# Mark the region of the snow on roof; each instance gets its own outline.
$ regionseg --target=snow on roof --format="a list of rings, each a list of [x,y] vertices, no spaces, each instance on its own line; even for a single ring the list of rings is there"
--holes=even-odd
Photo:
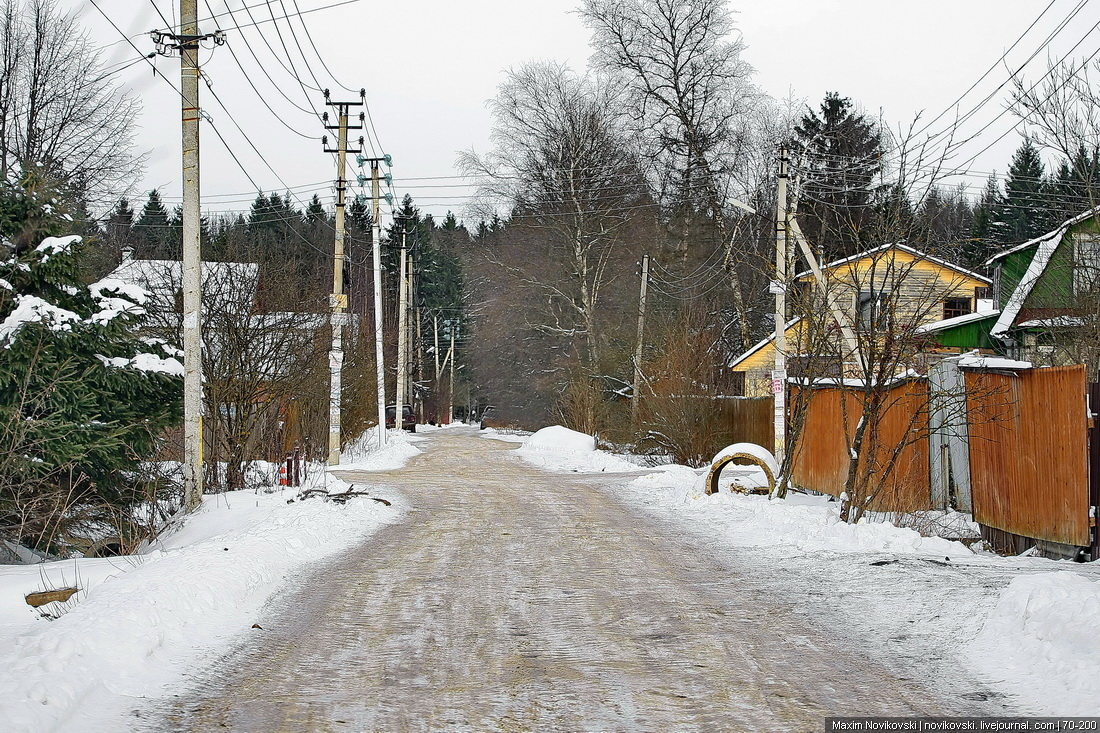
[[[1064,222],[1058,228],[1023,243],[1004,250],[996,254],[984,263],[987,267],[997,260],[1045,241],[1055,234],[1059,234],[1058,241],[1063,237],[1068,229],[1091,218],[1100,216],[1100,207],[1096,207]]]
[[[999,319],[991,330],[991,335],[998,338],[1004,337],[1012,326],[1024,303],[1048,265],[1054,254],[1071,228],[1091,218],[1100,216],[1100,206],[1066,221],[1058,228],[1018,246],[1004,251],[991,258],[987,264],[993,262],[1010,254],[1032,246],[1037,246],[1037,250],[1020,282],[1009,297]]]
[[[140,284],[152,291],[166,292],[179,286],[182,280],[182,262],[177,260],[147,260],[125,259],[108,277],[125,282]],[[211,283],[230,284],[241,287],[255,288],[259,277],[259,267],[258,263],[240,262],[221,262],[205,261],[201,263],[202,281],[205,286]]]
[[[918,326],[915,330],[915,334],[921,334],[936,333],[946,329],[994,317],[998,315],[1000,311],[993,311],[989,312],[976,312],[946,319]]]
[[[962,368],[1004,370],[1016,371],[1032,369],[1032,362],[1020,361],[1004,358],[979,355],[967,355],[958,360],[958,365]]]
[[[881,245],[861,252],[826,264],[822,268],[822,270],[830,270],[886,251],[890,249],[898,249],[908,253],[921,260],[932,262],[978,280],[991,284],[992,280],[985,276],[962,267],[949,261],[926,253],[902,242]],[[806,270],[794,276],[798,279],[812,275],[812,270]]]
[[[1016,325],[1023,328],[1077,328],[1085,325],[1085,319],[1078,316],[1059,316],[1045,319],[1034,319],[1022,322]]]
[[[775,333],[773,332],[739,356],[733,361],[729,363],[728,367],[732,369],[745,360],[775,340]],[[801,320],[801,316],[792,319],[785,324],[784,331],[787,331]]]
[[[788,383],[800,386],[820,387],[825,386],[840,386],[862,388],[866,386],[868,381],[860,377],[848,378],[818,377],[788,377]],[[927,377],[912,369],[906,370],[884,381],[883,386],[891,387],[907,381],[928,379]],[[880,384],[877,379],[872,378],[869,383],[873,386]]]

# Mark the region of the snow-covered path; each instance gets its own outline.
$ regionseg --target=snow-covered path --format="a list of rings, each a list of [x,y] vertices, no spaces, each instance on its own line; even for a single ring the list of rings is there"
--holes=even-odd
[[[818,730],[826,715],[972,715],[1010,712],[979,694],[944,696],[928,689],[923,671],[899,672],[906,664],[880,663],[849,639],[828,631],[797,601],[781,594],[790,581],[772,584],[765,573],[698,550],[698,539],[616,499],[617,487],[633,477],[548,473],[528,466],[509,452],[511,445],[476,437],[473,431],[450,430],[433,433],[424,453],[402,470],[343,478],[401,492],[411,507],[406,521],[388,527],[339,558],[314,567],[294,591],[272,605],[258,621],[264,629],[214,667],[180,706],[141,711],[151,730],[326,731],[403,730]]]

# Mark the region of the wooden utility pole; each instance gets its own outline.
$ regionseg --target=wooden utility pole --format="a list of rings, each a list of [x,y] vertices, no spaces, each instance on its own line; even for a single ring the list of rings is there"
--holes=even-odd
[[[788,150],[781,147],[777,185],[776,246],[776,269],[773,291],[775,295],[775,363],[772,376],[772,389],[774,400],[774,456],[778,464],[782,465],[786,444],[786,396],[787,382],[785,329],[786,325],[786,302],[788,246],[787,242],[788,222],[787,197],[788,163]]]
[[[640,293],[639,300],[636,347],[634,358],[634,373],[631,409],[631,426],[636,429],[638,425],[639,409],[641,397],[642,370],[641,365],[644,340],[644,332],[649,263],[649,255],[644,255],[642,261]]]
[[[326,136],[323,140],[325,152],[336,154],[337,168],[333,291],[330,299],[332,339],[330,354],[330,373],[328,465],[339,465],[341,449],[342,372],[343,356],[342,333],[346,320],[347,296],[343,291],[343,275],[345,232],[346,178],[346,155],[348,151],[348,129],[362,129],[362,114],[358,125],[353,128],[348,123],[349,107],[362,106],[365,90],[361,91],[361,100],[357,102],[331,102],[327,88],[324,92],[326,104],[337,108],[338,122],[336,126],[328,125],[328,116],[325,112],[326,129],[338,129],[338,143],[335,149],[328,148]],[[363,137],[359,138],[359,151],[363,144]]]

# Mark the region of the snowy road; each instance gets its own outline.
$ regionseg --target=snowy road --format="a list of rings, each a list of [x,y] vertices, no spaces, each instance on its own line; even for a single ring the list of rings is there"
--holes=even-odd
[[[990,714],[973,701],[944,699],[823,633],[756,572],[751,576],[691,549],[697,545],[616,499],[610,487],[630,476],[551,474],[528,466],[509,453],[512,445],[478,437],[472,429],[433,432],[424,452],[399,471],[342,477],[401,491],[412,507],[406,521],[386,528],[341,559],[313,567],[298,588],[270,609],[250,642],[214,666],[214,674],[198,684],[205,694],[166,712],[153,729],[187,731],[381,731],[820,730],[826,715],[893,715]]]

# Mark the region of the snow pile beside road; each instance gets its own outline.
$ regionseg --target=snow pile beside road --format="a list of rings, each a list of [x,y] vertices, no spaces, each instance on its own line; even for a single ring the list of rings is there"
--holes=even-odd
[[[409,459],[422,452],[412,444],[423,439],[405,430],[388,430],[385,448],[378,449],[377,427],[367,430],[359,439],[347,446],[341,455],[340,469],[367,471],[384,471],[400,469],[406,465]]]
[[[591,453],[596,451],[596,442],[593,436],[571,430],[562,426],[552,426],[541,429],[530,436],[525,443],[525,447],[534,450],[543,450],[566,451],[578,453]]]
[[[1100,637],[1096,633],[1100,620],[1100,584],[1074,572],[1063,571],[1016,577],[1003,592],[980,632],[969,648],[971,664],[984,674],[1007,681],[1011,690],[1026,704],[1050,715],[1095,715],[1098,709],[1094,684],[1100,673]]]
[[[203,505],[174,533],[163,538],[148,554],[115,559],[66,561],[41,568],[52,579],[58,570],[69,568],[69,581],[78,576],[82,590],[70,603],[68,612],[51,622],[38,618],[35,611],[26,605],[16,611],[7,597],[2,620],[6,643],[0,654],[0,718],[7,729],[29,732],[62,730],[88,732],[126,730],[130,698],[166,696],[178,692],[179,681],[243,634],[264,632],[251,628],[263,606],[291,574],[307,564],[340,551],[399,518],[401,510],[362,497],[341,506],[316,499],[290,503],[291,490],[269,494],[244,491],[204,497]],[[42,589],[39,566],[0,567],[0,587],[8,596]],[[337,492],[347,485],[330,477],[327,488]]]
[[[791,494],[785,499],[722,492],[709,496],[705,494],[705,469],[695,470],[677,465],[636,479],[627,486],[631,501],[642,504],[651,512],[683,522],[717,536],[733,547],[778,547],[805,554],[823,551],[841,553],[894,553],[927,555],[941,558],[951,556],[971,556],[972,552],[960,543],[933,537],[923,537],[912,529],[896,527],[889,523],[869,522],[852,525],[839,520],[840,504],[825,497]]]
[[[635,472],[640,470],[638,466],[612,454],[596,449],[596,441],[594,437],[559,426],[551,426],[540,430],[528,437],[516,453],[526,461],[540,468],[561,472]]]

